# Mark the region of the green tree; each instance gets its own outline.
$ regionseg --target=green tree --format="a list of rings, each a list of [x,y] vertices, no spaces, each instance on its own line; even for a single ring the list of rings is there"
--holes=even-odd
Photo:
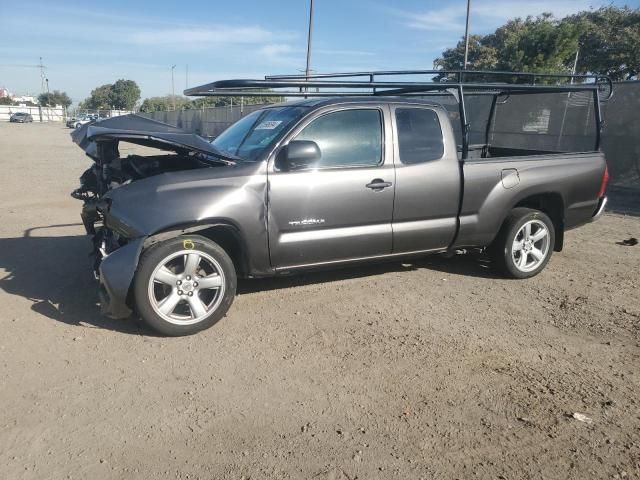
[[[486,41],[486,37],[478,35],[470,35],[469,40],[469,46],[468,61],[469,69],[476,70],[489,70],[496,69],[498,52],[495,48]],[[446,70],[458,70],[463,69],[465,45],[464,38],[455,47],[447,49],[443,52],[442,57],[438,58],[434,61],[434,67]],[[436,79],[441,80],[445,77],[443,74]]]
[[[491,34],[483,36],[470,36],[468,69],[473,70],[542,71],[565,71],[570,68],[572,59],[578,46],[579,32],[577,27],[557,20],[550,14],[546,13],[536,17],[511,20]],[[435,59],[434,65],[439,68],[452,70],[464,68],[464,38],[453,48],[445,50],[440,58]]]
[[[580,50],[577,71],[584,73],[594,73],[607,74],[615,80],[626,80],[639,77],[640,71],[640,9],[621,8],[610,6],[593,11],[582,12],[564,19],[564,22],[575,25],[580,31]]]
[[[112,109],[111,96],[112,84],[106,84],[96,88],[92,90],[90,96],[82,102],[81,101],[80,107],[83,109],[96,109],[94,110],[103,109]]]
[[[175,109],[197,109],[215,107],[235,106],[246,105],[255,105],[279,103],[283,101],[284,97],[259,96],[235,97],[226,97],[214,96],[200,97],[193,100],[183,96],[175,95]],[[146,112],[161,111],[172,110],[174,105],[174,97],[170,95],[151,97],[144,100],[139,111]]]
[[[38,101],[40,105],[53,107],[56,106],[61,105],[65,107],[69,107],[72,103],[71,98],[64,92],[57,90],[52,91],[54,92],[43,93],[38,96]]]
[[[247,105],[255,105],[279,103],[283,101],[283,97],[261,96],[250,96],[242,97],[236,96],[230,97],[208,96],[206,97],[202,97],[192,100],[190,104],[187,108],[198,109],[205,107],[220,107],[233,105],[238,106],[242,104]]]
[[[128,110],[133,110],[141,95],[141,90],[135,81],[131,80],[120,79],[115,82],[111,88],[111,103],[115,109]]]
[[[112,84],[106,84],[98,87],[93,90],[88,98],[81,102],[80,108],[85,109],[112,109],[133,110],[140,97],[140,89],[135,81],[121,79]]]
[[[637,77],[640,73],[640,16],[640,9],[621,8],[610,6],[593,11],[582,12],[559,20],[548,13],[536,17],[518,18],[511,20],[488,35],[475,35],[470,37],[468,69],[473,70],[496,70],[542,72],[547,71],[561,71],[568,72],[572,70],[576,53],[579,49],[578,73],[595,73],[608,74],[617,81]],[[435,67],[450,70],[463,69],[464,39],[453,48],[446,49],[434,62]]]
[[[579,32],[576,26],[555,19],[551,14],[546,13],[534,18],[528,16],[525,20],[517,19],[510,21],[504,26],[497,29],[491,40],[499,55],[496,67],[500,70],[529,71],[570,71],[578,46]]]
[[[146,98],[141,104],[140,111],[146,113],[156,111],[162,111],[173,110],[175,103],[175,108],[178,109],[189,108],[190,102],[192,101],[185,97],[176,95],[175,97],[171,95],[164,95],[166,96],[161,96]]]

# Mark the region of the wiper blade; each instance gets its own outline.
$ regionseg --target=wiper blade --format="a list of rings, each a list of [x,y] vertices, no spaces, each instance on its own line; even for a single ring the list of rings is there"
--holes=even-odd
[[[230,158],[224,158],[213,155],[202,154],[198,154],[198,156],[201,160],[209,162],[218,162],[226,165],[233,166],[239,163],[235,160],[231,160]],[[239,157],[238,160],[240,160]]]

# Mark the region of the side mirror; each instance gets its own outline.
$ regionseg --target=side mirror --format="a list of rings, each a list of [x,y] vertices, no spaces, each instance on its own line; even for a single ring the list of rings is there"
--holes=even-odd
[[[276,162],[276,166],[280,170],[286,171],[307,168],[311,167],[321,159],[321,152],[319,147],[315,142],[306,140],[293,140],[279,152]]]

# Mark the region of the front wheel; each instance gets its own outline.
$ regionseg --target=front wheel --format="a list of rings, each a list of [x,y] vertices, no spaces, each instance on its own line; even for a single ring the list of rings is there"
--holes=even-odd
[[[142,255],[134,282],[134,294],[137,310],[144,321],[155,330],[165,335],[172,336],[189,335],[210,327],[222,318],[231,306],[236,292],[237,278],[233,263],[227,253],[217,244],[201,236],[193,235],[168,240],[149,249]]]
[[[498,235],[489,249],[493,267],[500,273],[512,278],[523,279],[535,276],[546,266],[552,254],[555,242],[555,229],[552,221],[544,212],[527,208],[515,208],[506,219]]]

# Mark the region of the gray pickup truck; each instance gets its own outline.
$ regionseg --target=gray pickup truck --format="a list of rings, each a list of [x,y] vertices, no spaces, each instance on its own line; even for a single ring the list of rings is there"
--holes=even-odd
[[[448,111],[433,101],[407,96],[358,95],[308,99],[272,105],[244,116],[211,142],[183,130],[135,115],[115,118],[82,127],[71,136],[96,162],[81,178],[82,185],[72,195],[85,201],[82,216],[87,232],[93,236],[102,312],[113,317],[127,317],[134,309],[152,328],[166,335],[186,335],[211,326],[224,316],[235,297],[237,277],[263,277],[368,261],[377,261],[472,249],[486,249],[496,270],[511,278],[525,279],[541,272],[554,252],[562,249],[564,232],[600,217],[606,204],[607,166],[601,152],[555,153],[471,145],[458,146]],[[158,155],[121,157],[117,146],[122,141],[168,150]]]

